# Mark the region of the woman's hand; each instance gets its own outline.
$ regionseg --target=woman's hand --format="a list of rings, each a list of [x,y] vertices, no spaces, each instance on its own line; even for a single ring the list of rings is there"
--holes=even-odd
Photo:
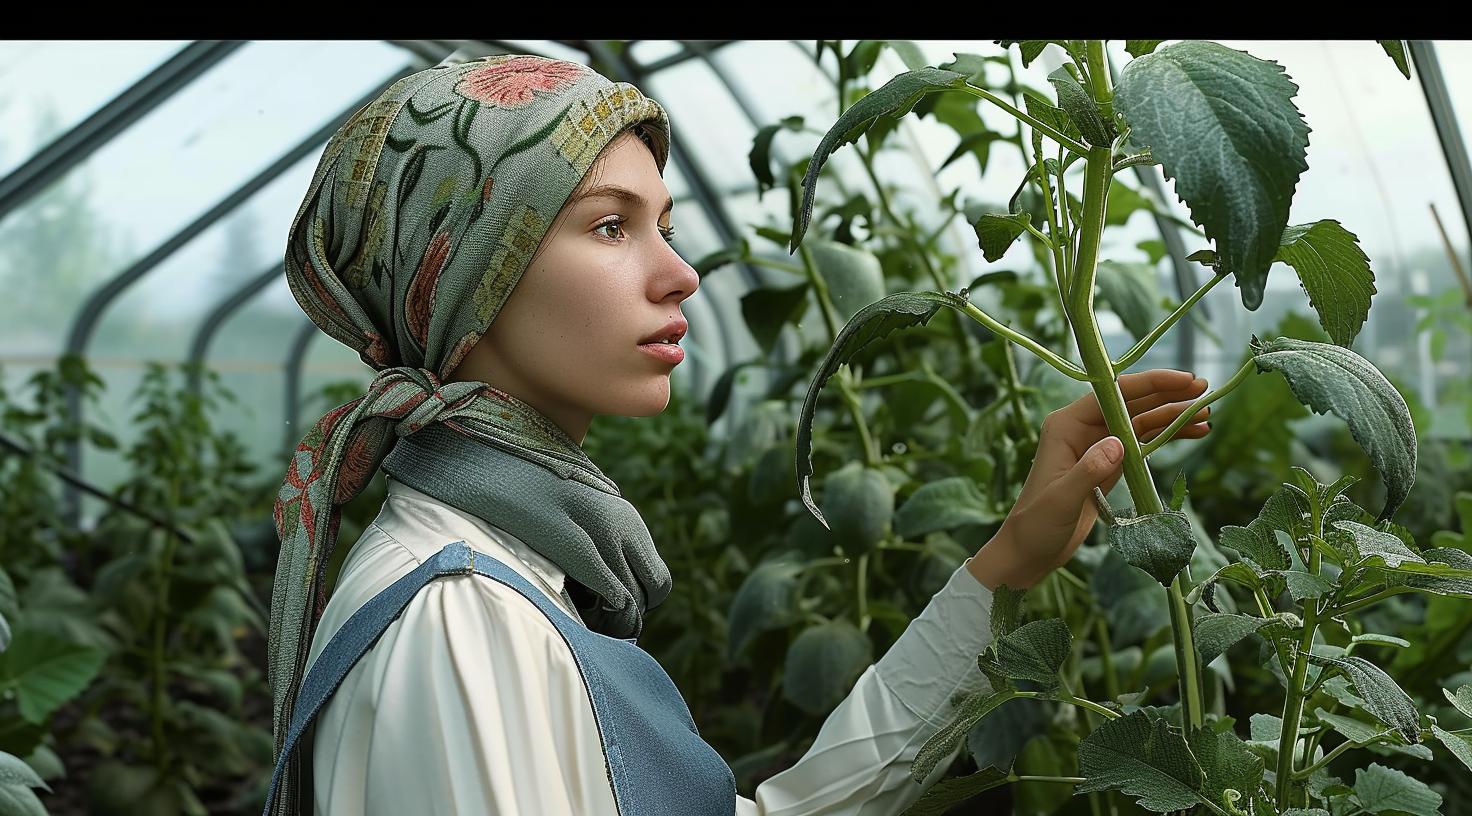
[[[1015,588],[1028,588],[1071,558],[1098,516],[1091,498],[1095,486],[1107,494],[1122,476],[1122,443],[1109,433],[1095,395],[1091,390],[1072,403],[1049,414],[1043,421],[1036,456],[1016,503],[993,538],[966,565],[990,590],[1003,583]],[[1187,372],[1173,369],[1156,369],[1120,376],[1119,385],[1138,440],[1148,443],[1192,404],[1206,389],[1206,381]],[[1209,433],[1209,405],[1176,432],[1173,439],[1200,438]]]

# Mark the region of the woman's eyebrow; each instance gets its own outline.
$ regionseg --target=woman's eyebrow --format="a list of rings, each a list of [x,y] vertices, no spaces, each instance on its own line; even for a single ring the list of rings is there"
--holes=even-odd
[[[633,190],[614,185],[600,185],[589,189],[579,196],[577,201],[598,197],[606,197],[618,199],[638,208],[643,208],[648,206],[646,199]],[[672,211],[673,203],[672,196],[666,201],[660,215]]]

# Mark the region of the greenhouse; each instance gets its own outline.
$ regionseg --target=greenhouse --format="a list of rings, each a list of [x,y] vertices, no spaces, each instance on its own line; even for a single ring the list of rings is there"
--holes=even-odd
[[[968,814],[1472,815],[1472,123],[1472,42],[1385,40],[592,40],[0,41],[0,381],[0,814],[405,814],[853,816]]]

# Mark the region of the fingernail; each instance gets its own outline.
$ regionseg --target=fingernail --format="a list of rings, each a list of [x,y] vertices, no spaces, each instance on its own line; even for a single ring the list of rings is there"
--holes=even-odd
[[[1109,437],[1104,446],[1104,452],[1106,457],[1110,463],[1118,463],[1121,459],[1123,455],[1123,451],[1122,442],[1116,437]]]

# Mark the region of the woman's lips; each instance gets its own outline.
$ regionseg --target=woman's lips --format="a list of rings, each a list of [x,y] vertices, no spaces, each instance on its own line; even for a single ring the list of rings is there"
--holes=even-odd
[[[684,351],[678,344],[658,342],[638,344],[639,349],[652,357],[671,364],[677,364],[684,359]]]

